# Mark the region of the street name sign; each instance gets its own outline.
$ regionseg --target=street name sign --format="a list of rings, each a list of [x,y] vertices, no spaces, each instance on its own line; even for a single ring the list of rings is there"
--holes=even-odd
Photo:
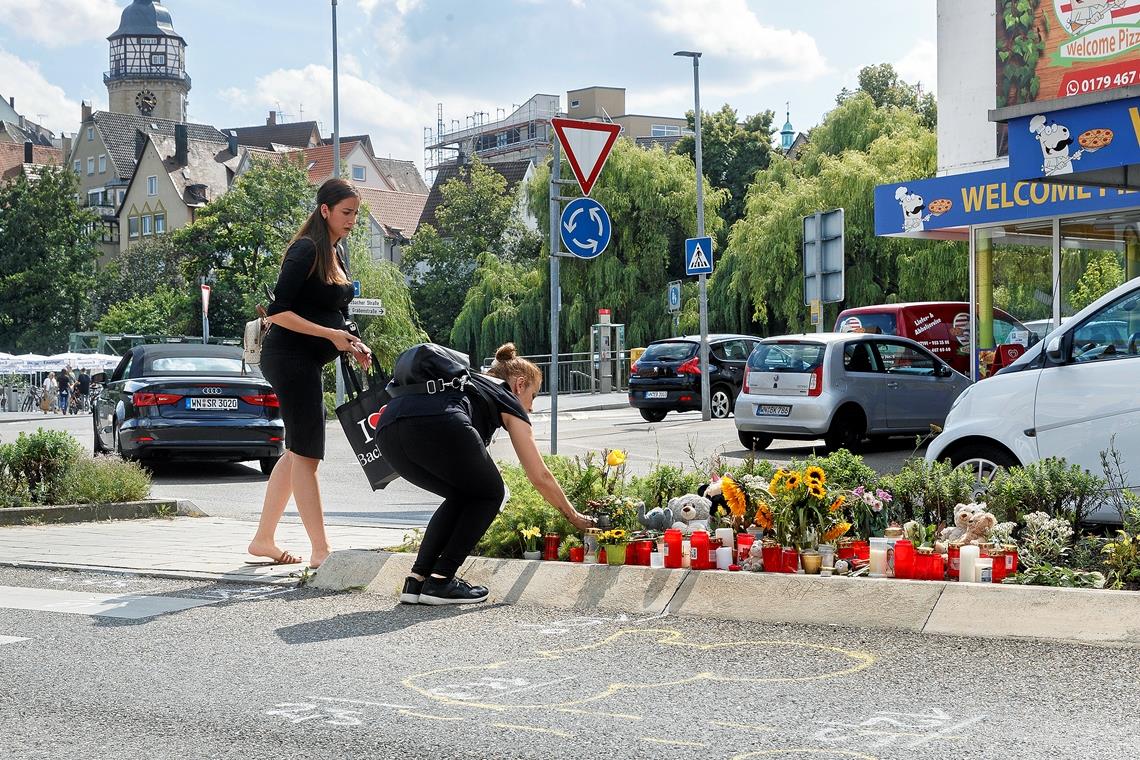
[[[382,304],[381,299],[361,299],[357,298],[350,302],[348,310],[350,315],[384,316],[386,312]]]
[[[591,259],[601,254],[609,244],[613,232],[610,217],[601,204],[590,198],[578,198],[568,203],[562,213],[559,226],[560,236],[567,251],[582,259]]]
[[[589,195],[604,165],[621,130],[621,126],[617,124],[578,120],[556,117],[551,120],[551,124],[566,152],[567,158],[573,172],[584,195]]]
[[[685,266],[687,275],[711,274],[713,266],[712,241],[711,237],[690,238],[685,241]]]

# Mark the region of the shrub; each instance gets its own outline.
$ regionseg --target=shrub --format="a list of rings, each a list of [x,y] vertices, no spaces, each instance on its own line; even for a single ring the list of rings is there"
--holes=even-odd
[[[1082,469],[1077,465],[1067,465],[1064,459],[1048,458],[1023,467],[1015,467],[997,472],[987,491],[986,501],[989,508],[999,520],[1018,521],[1022,515],[1033,512],[1043,512],[1052,517],[1060,517],[1075,525],[1081,525],[1090,512],[1105,496],[1105,480]]]
[[[1032,512],[1025,516],[1025,527],[1022,531],[1019,549],[1019,554],[1026,566],[1031,568],[1037,565],[1053,565],[1066,557],[1070,550],[1069,544],[1074,532],[1071,523],[1065,518],[1054,518],[1043,512]]]
[[[1013,576],[1005,578],[1003,583],[1017,585],[1028,585],[1075,588],[1103,588],[1106,581],[1105,576],[1099,572],[1084,572],[1079,570],[1047,564],[1042,564],[1030,568]]]
[[[15,446],[11,444],[0,444],[0,508],[12,508],[29,506],[33,503],[25,481],[11,468],[11,461],[15,453]]]
[[[511,496],[503,511],[499,513],[477,545],[475,552],[483,556],[503,558],[521,557],[521,546],[518,534],[518,524],[538,527],[543,533],[554,532],[566,537],[578,532],[560,512],[548,504],[528,480],[522,466],[500,462],[500,469]],[[552,459],[563,459],[548,457],[548,467]]]
[[[103,504],[121,502],[138,501],[149,497],[151,486],[150,476],[140,465],[113,457],[81,458],[72,465],[64,479],[61,497],[64,502],[80,504]]]
[[[914,520],[925,525],[952,523],[955,505],[973,502],[974,474],[964,469],[958,470],[945,461],[927,463],[921,459],[908,459],[899,473],[883,476],[878,485],[892,494],[893,498],[892,516],[904,522]]]
[[[331,420],[336,419],[336,401],[334,392],[325,391],[323,394],[324,403],[326,414],[326,419]]]
[[[1123,530],[1118,530],[1116,539],[1106,544],[1102,550],[1105,556],[1105,563],[1109,571],[1108,576],[1112,588],[1119,589],[1126,586],[1133,587],[1140,584],[1140,535],[1134,536]]]
[[[41,429],[31,434],[20,433],[17,439],[10,444],[5,456],[7,476],[23,484],[32,501],[41,504],[60,504],[63,496],[68,473],[84,456],[81,446],[75,438],[66,432]]]
[[[807,459],[805,466],[819,466],[825,471],[828,487],[850,490],[861,486],[874,491],[879,485],[880,475],[865,463],[862,457],[845,449],[839,449],[823,457],[812,456]],[[793,463],[792,469],[802,469]]]

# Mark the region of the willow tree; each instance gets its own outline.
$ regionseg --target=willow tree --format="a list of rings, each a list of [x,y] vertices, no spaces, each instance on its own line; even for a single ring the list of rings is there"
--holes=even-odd
[[[470,354],[476,361],[493,355],[496,348],[506,342],[514,342],[522,353],[536,353],[549,342],[548,278],[544,278],[542,269],[534,264],[517,263],[502,259],[490,253],[484,253],[479,257],[473,286],[469,290],[451,333],[451,346]]]
[[[843,101],[812,133],[812,140],[798,162],[776,157],[768,169],[758,172],[747,198],[745,217],[731,228],[728,247],[714,273],[710,309],[720,322],[742,330],[753,326],[739,322],[749,304],[751,321],[771,333],[809,329],[809,313],[803,302],[802,217],[824,209],[845,208],[846,301],[825,309],[825,325],[845,306],[911,300],[937,300],[965,296],[967,276],[966,248],[963,244],[876,237],[874,233],[874,188],[880,184],[933,175],[936,167],[936,137],[912,110],[890,106],[877,108],[867,94],[859,93]]]

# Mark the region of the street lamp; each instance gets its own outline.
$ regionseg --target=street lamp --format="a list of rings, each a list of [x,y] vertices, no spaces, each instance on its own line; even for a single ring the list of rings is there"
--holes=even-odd
[[[341,153],[339,139],[339,87],[338,64],[337,0],[331,0],[332,22],[332,56],[333,120],[333,177],[338,179],[341,175]],[[335,399],[338,406],[345,402],[345,384],[340,361],[334,363],[335,369]]]
[[[703,194],[703,183],[701,113],[699,94],[699,59],[703,53],[694,51],[676,51],[674,56],[691,58],[693,63],[694,89],[696,194],[697,214],[697,237],[705,237]],[[709,367],[707,288],[707,277],[703,272],[699,277],[700,348],[699,357],[701,372],[701,400],[702,420],[707,422],[711,419]]]

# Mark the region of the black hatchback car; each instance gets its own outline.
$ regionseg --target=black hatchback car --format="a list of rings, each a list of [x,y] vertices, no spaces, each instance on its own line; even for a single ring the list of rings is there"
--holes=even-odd
[[[631,367],[628,396],[630,405],[638,409],[645,420],[655,422],[662,420],[669,411],[691,411],[701,409],[701,371],[699,365],[700,336],[687,336],[660,340],[650,344],[644,353]],[[755,336],[730,334],[709,335],[709,376],[711,414],[716,418],[728,417],[741,390],[747,360],[759,338]]]
[[[93,405],[94,449],[96,453],[112,451],[127,459],[151,460],[176,458],[222,461],[258,460],[262,471],[268,475],[284,451],[284,429],[277,396],[261,373],[243,362],[241,347],[194,344],[137,345],[126,353],[110,377],[93,379],[104,384]]]

